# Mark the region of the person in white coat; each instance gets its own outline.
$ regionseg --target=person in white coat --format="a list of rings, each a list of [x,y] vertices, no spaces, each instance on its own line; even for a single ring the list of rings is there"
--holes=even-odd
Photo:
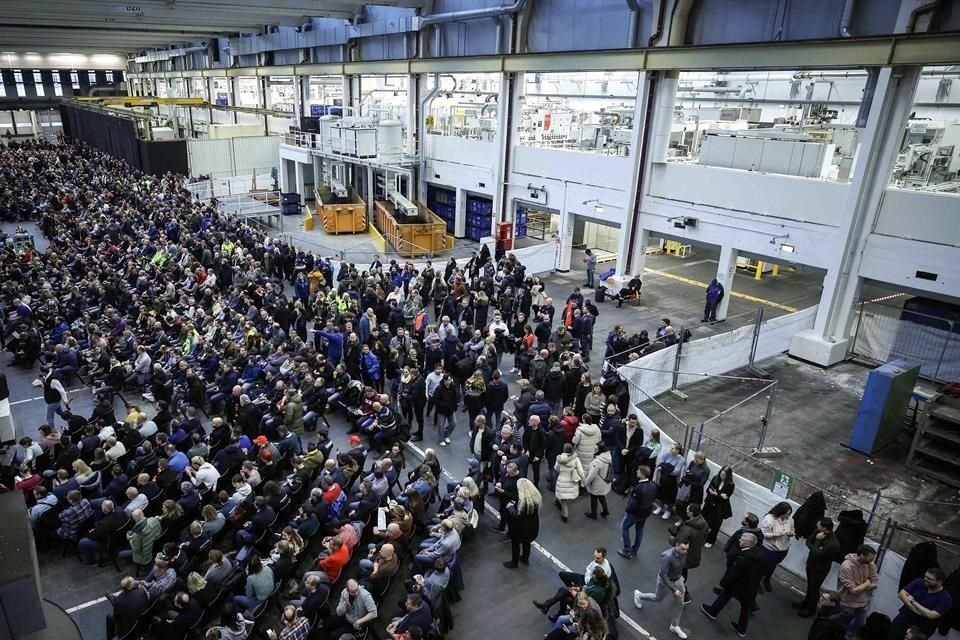
[[[597,446],[601,441],[602,435],[599,426],[593,423],[589,416],[585,415],[575,431],[572,441],[576,454],[579,459],[583,469],[588,469],[593,459]]]
[[[607,494],[611,491],[613,474],[612,465],[612,455],[602,442],[596,446],[596,454],[590,464],[584,484],[586,490],[590,496],[590,511],[583,514],[588,518],[596,520],[598,503],[602,508],[600,515],[605,518],[609,515],[609,511],[606,498]]]
[[[570,443],[566,443],[561,454],[556,458],[555,469],[557,473],[557,479],[555,493],[556,498],[555,503],[560,509],[562,522],[567,522],[569,514],[569,503],[576,499],[579,494],[580,483],[584,480],[585,474],[579,458],[574,452],[573,447]]]

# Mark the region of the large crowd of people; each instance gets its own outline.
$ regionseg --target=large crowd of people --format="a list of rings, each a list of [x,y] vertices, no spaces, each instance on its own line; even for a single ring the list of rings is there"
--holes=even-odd
[[[33,218],[51,244],[47,250],[5,248],[2,257],[3,346],[18,366],[37,370],[47,421],[10,448],[10,488],[24,492],[39,548],[64,547],[84,568],[113,563],[130,569],[112,599],[107,636],[241,640],[254,634],[282,640],[362,638],[389,611],[388,637],[407,640],[438,636],[453,626],[452,608],[463,585],[460,549],[479,524],[488,496],[497,507],[495,528],[512,547],[507,570],[529,562],[547,491],[566,523],[580,494],[589,495],[588,520],[611,516],[610,492],[625,496],[618,553],[627,563],[636,557],[649,516],[667,520],[675,543],[662,552],[653,591],[635,591],[634,605],[670,600],[672,633],[686,638],[680,619],[690,595],[686,582],[732,512],[733,472],[726,466],[713,476],[702,453],[687,457],[680,443],[662,447],[657,429],[645,431],[615,370],[596,378],[589,371],[598,308],[576,288],[558,304],[512,254],[484,247],[461,266],[452,258],[442,266],[379,260],[360,266],[303,251],[190,196],[176,176],[150,177],[85,145],[12,144],[0,154],[0,217]],[[704,615],[714,619],[731,598],[742,606],[733,630],[744,636],[758,593],[766,589],[794,534],[791,506],[782,502],[761,519],[750,513],[725,547],[728,569]],[[536,606],[550,616],[550,640],[615,638],[620,582],[601,546],[583,574],[561,573],[558,592]],[[838,638],[864,624],[860,613],[877,581],[866,548],[853,555],[839,592],[817,598],[824,574],[797,608],[825,632],[816,639]],[[681,340],[665,318],[653,338],[617,327],[607,336],[605,358],[616,365]],[[917,640],[949,599],[930,596],[944,577],[930,571],[930,581],[909,590],[904,630]],[[435,449],[448,447],[457,431],[469,441],[468,473],[458,482],[445,483]],[[75,380],[92,387],[95,403],[90,415],[74,413],[68,389]],[[833,525],[826,517],[806,536],[812,551],[828,544]],[[422,440],[434,445],[415,463],[403,442]],[[347,444],[330,436],[332,415],[350,426]],[[402,602],[388,602],[392,585],[402,585]],[[506,378],[517,377],[513,395]]]

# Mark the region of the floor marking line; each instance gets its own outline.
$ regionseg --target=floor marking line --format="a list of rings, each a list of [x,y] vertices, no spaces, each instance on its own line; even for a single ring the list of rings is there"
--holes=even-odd
[[[41,395],[33,398],[24,399],[8,403],[12,406],[35,401],[41,400],[45,397]],[[79,387],[72,389],[68,389],[67,392],[68,395],[82,391],[87,389],[87,387]]]
[[[546,548],[535,541],[531,544],[531,548],[537,551],[553,564],[561,571],[571,571],[573,570],[546,549]],[[621,609],[619,620],[623,621],[629,626],[642,635],[651,640],[655,640],[651,633],[644,629],[641,625],[631,618]],[[500,522],[499,510],[488,501],[484,500],[486,514],[490,515],[498,522]],[[409,441],[404,444],[422,458],[421,459],[425,458],[425,453],[416,445]],[[459,480],[445,469],[441,469],[441,474],[455,482]]]
[[[76,612],[102,603],[108,601],[108,596],[102,596],[100,598],[83,603],[65,610],[66,614],[71,614]],[[116,596],[121,592],[116,592],[111,595]]]
[[[768,306],[784,310],[793,313],[799,310],[797,308],[736,291],[730,291],[730,295],[747,301],[760,303]],[[705,289],[709,286],[709,284],[664,271],[644,267],[644,271]]]

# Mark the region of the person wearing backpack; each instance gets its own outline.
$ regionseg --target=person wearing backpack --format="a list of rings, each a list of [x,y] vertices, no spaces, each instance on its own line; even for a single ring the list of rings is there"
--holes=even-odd
[[[657,485],[650,480],[651,471],[646,465],[640,465],[636,472],[637,481],[627,493],[628,498],[623,519],[621,523],[621,531],[623,547],[617,551],[620,556],[629,559],[635,558],[642,541],[645,522],[652,513],[657,493]],[[631,528],[635,529],[635,540],[631,543],[630,536]]]
[[[596,453],[590,464],[584,484],[586,490],[590,497],[591,510],[583,515],[596,521],[598,502],[602,509],[601,516],[606,518],[609,514],[606,496],[610,492],[614,477],[611,453],[602,442],[596,445]]]

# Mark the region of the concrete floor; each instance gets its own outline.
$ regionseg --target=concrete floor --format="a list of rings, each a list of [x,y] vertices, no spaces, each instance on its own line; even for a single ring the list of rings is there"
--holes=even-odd
[[[483,528],[464,550],[465,600],[455,606],[455,629],[450,637],[466,640],[494,637],[531,638],[548,631],[548,622],[528,601],[545,597],[558,586],[555,573],[561,565],[578,571],[588,563],[592,546],[603,545],[609,549],[624,591],[620,603],[626,617],[619,625],[622,638],[669,637],[666,609],[653,604],[638,612],[631,602],[633,588],[653,589],[658,553],[668,545],[667,522],[650,520],[639,558],[628,562],[612,554],[619,545],[618,517],[622,514],[623,499],[611,495],[612,518],[593,523],[580,515],[588,507],[582,497],[572,508],[570,522],[564,525],[546,498],[538,550],[529,567],[510,572],[498,564],[510,553],[505,545],[496,544],[494,534]],[[783,463],[818,478],[828,478],[864,504],[878,487],[915,491],[917,484],[902,468],[904,450],[891,448],[872,463],[842,447],[855,411],[865,372],[855,365],[842,365],[826,372],[783,357],[760,365],[771,375],[782,380],[767,442],[785,449]],[[595,351],[602,351],[604,338],[614,324],[623,324],[632,330],[654,330],[660,317],[669,316],[676,327],[689,326],[697,338],[752,323],[758,302],[735,296],[730,301],[730,317],[726,323],[702,325],[703,286],[717,269],[715,259],[701,254],[685,259],[668,256],[649,256],[640,305],[618,309],[611,303],[601,304],[595,332]],[[45,596],[70,610],[88,640],[102,638],[107,603],[98,600],[108,591],[115,589],[120,575],[111,568],[82,570],[75,559],[62,560],[57,552],[41,556],[41,581]],[[784,307],[805,308],[819,299],[820,275],[786,271],[777,277],[758,280],[738,275],[732,289],[781,306],[766,308],[771,316],[789,312]],[[796,598],[793,576],[777,574],[780,579],[772,595],[763,595],[752,635],[776,624],[781,640],[805,639],[808,623],[796,617],[787,604]],[[43,404],[30,384],[36,373],[6,368],[18,434],[32,433],[43,418]],[[722,552],[717,548],[705,552],[703,565],[691,573],[690,585],[696,604],[704,600],[722,572]],[[711,623],[693,607],[684,614],[683,626],[695,638],[735,638],[725,621],[736,612],[731,608],[723,613],[719,623]],[[436,450],[450,478],[463,477],[467,452],[465,435],[466,415],[460,413],[452,447]],[[546,279],[548,294],[562,301],[573,286],[583,284],[583,272],[551,273]],[[88,413],[93,405],[88,389],[72,389],[75,412]],[[498,615],[489,616],[490,595],[510,593],[511,606],[499,606]],[[344,443],[346,427],[340,419],[332,418],[333,438]],[[602,358],[594,357],[590,371],[599,375]],[[806,452],[828,448],[828,456],[811,456]],[[927,495],[944,495],[936,490]]]

